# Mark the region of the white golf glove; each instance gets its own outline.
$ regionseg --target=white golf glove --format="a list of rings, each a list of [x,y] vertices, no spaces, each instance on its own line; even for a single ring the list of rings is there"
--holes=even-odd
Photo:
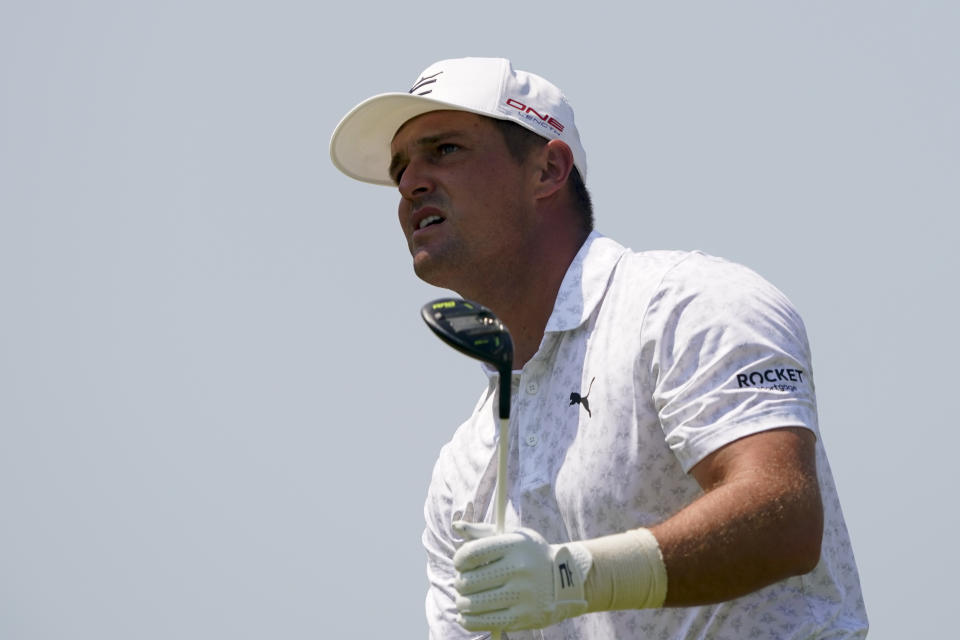
[[[460,614],[459,623],[468,630],[515,630],[541,628],[586,612],[587,604],[584,594],[584,583],[592,562],[591,554],[582,543],[550,544],[535,530],[522,528],[496,535],[494,525],[456,522],[452,525],[455,532],[466,540],[453,556],[453,564],[458,573],[454,586],[459,594],[455,603]]]

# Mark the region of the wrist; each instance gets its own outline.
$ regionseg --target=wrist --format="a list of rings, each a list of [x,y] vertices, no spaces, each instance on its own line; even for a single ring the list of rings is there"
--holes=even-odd
[[[585,582],[585,597],[589,611],[607,611],[611,610],[657,608],[662,606],[667,593],[667,580],[666,569],[657,539],[648,529],[640,528],[621,533],[588,540],[576,544],[584,545],[592,561]]]

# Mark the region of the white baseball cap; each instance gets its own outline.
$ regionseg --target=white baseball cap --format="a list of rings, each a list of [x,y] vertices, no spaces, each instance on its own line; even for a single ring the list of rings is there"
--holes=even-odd
[[[410,119],[428,112],[440,110],[458,110],[515,122],[548,139],[560,139],[569,146],[582,179],[586,180],[586,157],[574,121],[574,112],[559,88],[543,78],[531,73],[514,70],[509,60],[501,58],[462,58],[437,62],[425,69],[409,91],[380,94],[367,99],[347,113],[333,132],[330,144],[330,153],[333,164],[346,175],[361,181],[390,186],[394,185],[388,170],[391,158],[390,144],[398,129]]]

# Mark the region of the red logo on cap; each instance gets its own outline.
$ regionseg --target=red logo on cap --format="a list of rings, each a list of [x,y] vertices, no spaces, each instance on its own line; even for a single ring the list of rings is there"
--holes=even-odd
[[[541,120],[556,129],[557,131],[562,133],[564,129],[564,125],[552,117],[547,114],[541,114],[531,107],[528,106],[517,100],[509,98],[505,101],[507,105],[520,111],[527,114],[533,114]]]

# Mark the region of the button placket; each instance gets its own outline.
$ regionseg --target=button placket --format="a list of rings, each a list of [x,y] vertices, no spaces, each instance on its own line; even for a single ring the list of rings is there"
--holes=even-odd
[[[535,418],[541,414],[539,406],[544,400],[542,396],[546,389],[543,385],[545,371],[543,365],[534,361],[529,363],[523,368],[519,388],[522,399],[519,404],[523,407],[522,415],[523,419],[517,421],[517,440],[521,477],[518,485],[525,491],[532,487],[543,484],[542,472],[539,468],[540,447],[542,438],[540,433],[541,425]]]

